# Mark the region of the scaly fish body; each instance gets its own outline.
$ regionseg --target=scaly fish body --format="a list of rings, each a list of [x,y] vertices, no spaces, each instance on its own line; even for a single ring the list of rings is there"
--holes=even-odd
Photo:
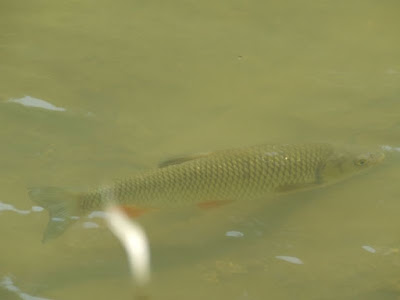
[[[104,205],[105,201],[112,199],[118,203],[145,206],[179,206],[206,201],[249,199],[273,192],[284,190],[295,186],[299,186],[321,182],[320,172],[325,161],[334,150],[329,144],[313,144],[311,145],[265,145],[233,150],[228,150],[211,153],[182,163],[170,165],[143,173],[117,183],[110,187],[98,190],[93,193],[82,195],[80,203],[82,210],[90,210],[99,208]]]
[[[381,161],[384,157],[382,153],[354,153],[339,149],[329,144],[301,144],[295,145],[286,144],[282,145],[264,145],[238,149],[218,151],[212,153],[177,159],[164,163],[160,168],[137,174],[131,178],[115,183],[114,185],[76,196],[74,201],[65,206],[66,216],[73,214],[81,215],[88,211],[102,208],[110,202],[146,207],[180,206],[211,201],[224,201],[259,198],[267,194],[321,186],[338,180],[358,172]],[[60,203],[65,204],[66,194],[55,188],[36,188],[31,191],[31,196],[35,201],[49,209],[51,218],[56,217],[56,210],[52,210],[52,201],[58,205],[58,213]],[[50,222],[47,231],[49,232]],[[49,234],[54,235],[55,231]]]

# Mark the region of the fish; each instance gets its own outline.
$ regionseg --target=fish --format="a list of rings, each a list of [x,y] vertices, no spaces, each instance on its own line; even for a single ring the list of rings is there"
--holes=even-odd
[[[344,179],[368,169],[384,160],[385,155],[382,151],[372,152],[350,150],[327,143],[307,143],[303,144],[270,144],[223,150],[173,158],[160,163],[158,168],[138,173],[130,178],[116,181],[112,185],[101,187],[89,192],[75,194],[58,187],[34,187],[29,190],[29,195],[34,202],[48,210],[50,218],[44,234],[43,242],[61,235],[77,216],[82,216],[91,211],[102,209],[111,204],[132,207],[138,215],[157,209],[195,205],[203,208],[236,201],[249,201],[272,194],[285,193],[322,187]]]

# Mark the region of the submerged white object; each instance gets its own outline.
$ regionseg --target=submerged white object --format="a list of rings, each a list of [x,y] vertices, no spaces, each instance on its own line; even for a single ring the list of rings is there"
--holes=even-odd
[[[289,262],[295,264],[304,264],[302,260],[296,257],[288,256],[275,256],[275,258]]]
[[[6,276],[0,281],[0,286],[1,286],[7,290],[13,292],[18,295],[21,299],[26,300],[51,300],[51,299],[33,296],[30,295],[21,291],[17,286],[15,286],[11,278],[12,277]]]
[[[66,109],[62,107],[58,107],[44,100],[36,98],[29,96],[25,96],[21,98],[11,99],[9,99],[8,102],[16,103],[29,107],[36,107],[48,110],[57,111],[66,111]]]
[[[140,225],[132,221],[120,210],[114,207],[108,209],[108,214],[106,219],[109,227],[113,234],[120,240],[126,251],[133,278],[138,285],[142,286],[148,283],[150,279],[150,254],[147,237],[144,231]]]
[[[367,251],[371,253],[376,253],[376,250],[372,247],[367,245],[363,245],[361,248],[365,250],[366,251]]]

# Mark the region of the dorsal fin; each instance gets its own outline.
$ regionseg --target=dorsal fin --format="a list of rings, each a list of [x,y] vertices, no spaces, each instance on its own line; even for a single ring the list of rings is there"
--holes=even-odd
[[[197,153],[189,155],[183,156],[179,156],[171,158],[161,161],[158,165],[159,168],[162,168],[173,165],[177,165],[183,163],[193,160],[194,160],[206,157],[212,154],[214,152],[206,152],[202,153]]]

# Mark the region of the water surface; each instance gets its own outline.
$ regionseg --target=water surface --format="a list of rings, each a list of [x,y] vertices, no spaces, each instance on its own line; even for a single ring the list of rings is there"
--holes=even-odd
[[[266,143],[288,143],[318,141],[375,147],[383,145],[400,148],[400,51],[398,3],[369,1],[292,1],[286,2],[244,1],[146,1],[43,1],[5,1],[0,11],[0,112],[1,154],[0,231],[2,238],[0,253],[0,280],[9,277],[20,291],[35,297],[51,299],[132,299],[134,289],[123,250],[101,219],[84,219],[74,224],[61,238],[46,244],[41,243],[42,232],[48,221],[46,212],[32,211],[33,204],[26,193],[28,187],[46,185],[82,190],[104,184],[154,166],[160,161],[172,155]],[[225,207],[207,213],[190,208],[186,210],[145,216],[141,221],[151,241],[153,277],[149,290],[150,299],[370,299],[396,299],[400,296],[399,265],[399,152],[393,151],[382,166],[362,175],[323,189],[277,197],[265,204],[251,203],[241,208]],[[45,101],[63,111],[27,106],[7,101],[27,96]],[[21,295],[2,286],[0,298],[19,299]],[[282,260],[277,256],[297,257],[303,264]],[[84,222],[96,222],[100,228],[84,228]],[[241,232],[235,236],[225,236],[228,231]]]

